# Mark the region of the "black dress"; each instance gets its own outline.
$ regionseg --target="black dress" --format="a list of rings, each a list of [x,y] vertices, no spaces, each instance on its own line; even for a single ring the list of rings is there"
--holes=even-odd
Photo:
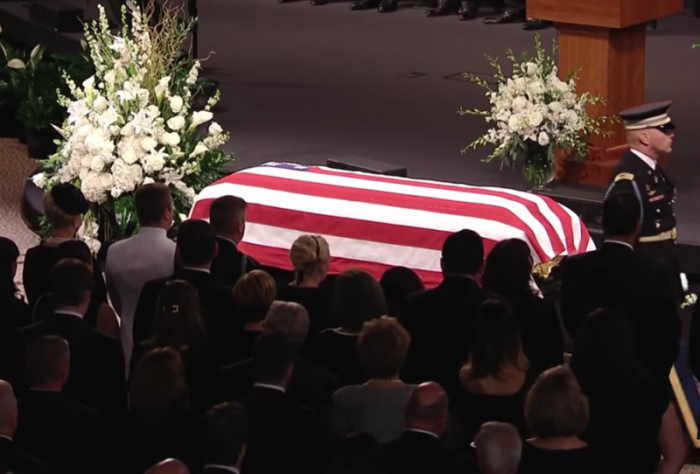
[[[347,334],[335,329],[328,329],[311,338],[305,352],[305,356],[313,362],[323,367],[338,376],[341,386],[361,384],[369,380],[361,364],[356,348],[358,338],[358,334]]]
[[[0,303],[0,335],[9,334],[13,333],[18,329],[32,324],[32,320],[30,307],[22,299],[18,299],[13,295],[5,298]]]
[[[513,303],[518,317],[523,347],[523,351],[528,359],[531,369],[535,372],[540,373],[550,368],[564,364],[564,339],[562,329],[556,309],[552,303],[532,294],[531,298]]]
[[[297,303],[303,306],[307,310],[309,317],[309,336],[315,335],[326,329],[331,328],[330,315],[330,311],[332,299],[332,293],[330,290],[330,285],[324,285],[317,287],[303,287],[287,285],[277,287],[277,300]]]
[[[526,441],[523,445],[519,474],[612,474],[616,472],[612,467],[608,459],[602,451],[590,445],[576,449],[562,450],[544,449],[534,446]]]

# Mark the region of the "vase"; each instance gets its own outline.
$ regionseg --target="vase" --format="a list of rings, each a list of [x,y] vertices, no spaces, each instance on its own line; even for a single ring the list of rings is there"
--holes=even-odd
[[[529,192],[536,193],[544,191],[547,185],[554,180],[555,172],[554,166],[553,151],[551,147],[544,147],[539,146],[528,149],[523,159],[523,165],[522,172],[524,177],[531,185]]]
[[[57,146],[54,142],[58,135],[52,130],[37,130],[29,127],[25,127],[24,130],[26,138],[26,142],[28,147],[28,153],[30,157],[35,159],[44,160],[56,152]]]

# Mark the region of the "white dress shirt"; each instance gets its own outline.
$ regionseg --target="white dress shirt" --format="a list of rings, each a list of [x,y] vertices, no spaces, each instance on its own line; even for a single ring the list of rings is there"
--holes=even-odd
[[[634,250],[634,247],[630,244],[626,242],[623,242],[611,239],[607,239],[603,242],[606,243],[611,243],[625,246],[632,250]]]
[[[414,432],[419,433],[425,434],[433,437],[437,439],[439,439],[439,437],[436,433],[425,430],[417,429],[406,429],[406,431]]]
[[[634,149],[630,149],[630,151],[638,157],[648,165],[652,170],[656,169],[657,165],[656,161],[650,157],[639,151]]]
[[[287,393],[286,392],[285,388],[277,385],[266,384],[262,383],[254,383],[254,387],[266,388],[279,391],[283,393]]]
[[[176,244],[168,238],[165,230],[161,228],[142,227],[137,235],[115,243],[109,247],[105,270],[107,287],[112,304],[121,318],[121,340],[124,351],[127,373],[129,365],[133,343],[133,320],[135,311],[141,291],[146,282],[156,279],[168,277],[173,274]]]

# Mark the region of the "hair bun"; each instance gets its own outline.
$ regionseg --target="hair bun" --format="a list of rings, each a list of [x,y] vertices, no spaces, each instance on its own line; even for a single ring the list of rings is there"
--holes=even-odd
[[[57,207],[66,214],[73,216],[82,215],[88,212],[89,208],[88,202],[80,189],[69,183],[59,183],[51,188],[50,192],[53,200]]]

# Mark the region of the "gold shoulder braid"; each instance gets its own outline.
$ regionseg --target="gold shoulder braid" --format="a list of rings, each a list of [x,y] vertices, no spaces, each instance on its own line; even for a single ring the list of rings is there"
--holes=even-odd
[[[632,173],[628,173],[624,172],[626,173],[621,173],[619,174],[615,177],[614,182],[617,182],[621,180],[628,180],[632,181],[634,180],[634,176]]]

